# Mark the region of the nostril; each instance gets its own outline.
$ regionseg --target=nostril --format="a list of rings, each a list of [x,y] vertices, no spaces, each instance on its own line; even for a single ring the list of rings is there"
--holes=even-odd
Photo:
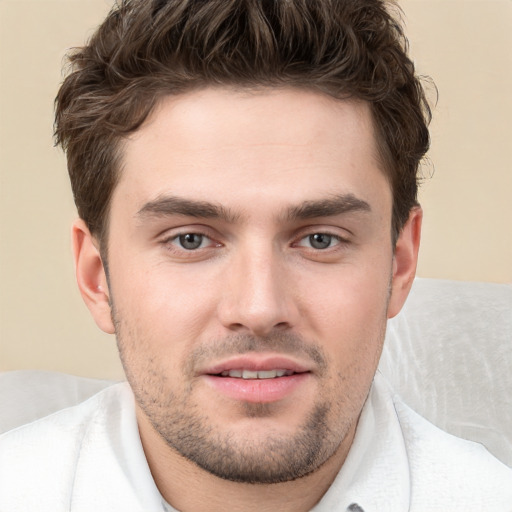
[[[229,327],[231,330],[238,331],[245,329],[244,325],[240,323],[232,323]]]

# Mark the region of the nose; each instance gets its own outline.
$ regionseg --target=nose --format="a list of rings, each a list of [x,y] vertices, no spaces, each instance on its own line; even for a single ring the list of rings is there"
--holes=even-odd
[[[224,327],[232,331],[249,333],[258,336],[266,336],[276,329],[283,330],[291,328],[296,324],[298,317],[297,305],[294,299],[294,286],[282,257],[270,248],[263,248],[257,249],[253,247],[236,255],[230,263],[223,286],[223,292],[218,311],[220,320]]]

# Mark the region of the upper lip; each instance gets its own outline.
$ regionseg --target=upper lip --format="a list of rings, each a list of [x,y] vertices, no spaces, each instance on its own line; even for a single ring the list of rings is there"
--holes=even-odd
[[[234,356],[206,367],[200,370],[199,374],[216,375],[228,370],[243,369],[253,371],[267,371],[279,369],[286,370],[290,370],[296,373],[301,373],[308,372],[312,370],[311,366],[293,359],[288,356],[278,355],[251,354],[247,354]]]

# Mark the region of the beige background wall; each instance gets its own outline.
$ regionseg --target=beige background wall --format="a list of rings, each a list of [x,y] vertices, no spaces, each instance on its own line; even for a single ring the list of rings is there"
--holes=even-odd
[[[93,323],[75,288],[69,241],[69,226],[75,215],[62,154],[52,146],[52,104],[61,76],[61,63],[66,48],[80,44],[109,9],[108,0],[0,0],[0,369],[42,368],[84,375],[115,378],[123,375],[117,360],[114,338],[100,332]],[[424,173],[428,177],[435,170],[433,178],[425,181],[421,194],[425,215],[423,244],[418,273],[422,276],[454,279],[512,282],[512,172],[509,151],[512,144],[512,0],[405,0],[400,3],[404,9],[412,53],[420,72],[431,75],[439,88],[439,101],[433,115],[431,164],[425,166]]]

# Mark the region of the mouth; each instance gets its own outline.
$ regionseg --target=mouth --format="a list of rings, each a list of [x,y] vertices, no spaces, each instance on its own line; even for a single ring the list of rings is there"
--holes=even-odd
[[[233,369],[229,370],[225,370],[216,376],[227,377],[250,380],[261,379],[273,379],[292,375],[296,373],[292,370],[279,369],[267,370],[260,370],[237,369]]]
[[[207,369],[202,373],[211,388],[215,391],[216,395],[221,395],[236,401],[259,403],[268,403],[280,401],[295,394],[299,388],[311,382],[312,373],[311,368],[285,357],[252,354],[250,355],[232,358]]]

